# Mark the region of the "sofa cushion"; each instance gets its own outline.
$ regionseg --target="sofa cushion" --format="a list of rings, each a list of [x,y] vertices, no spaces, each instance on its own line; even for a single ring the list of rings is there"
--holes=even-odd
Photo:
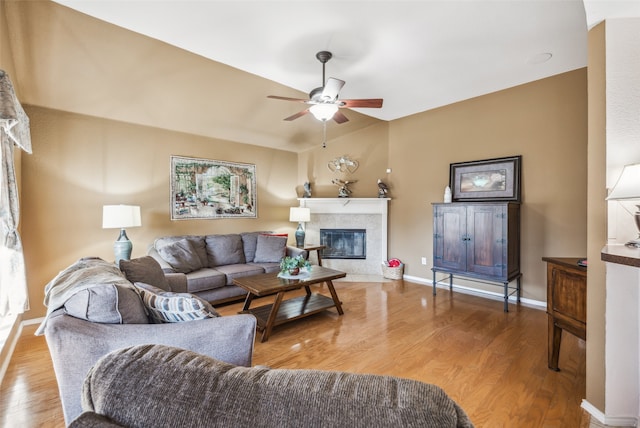
[[[176,272],[183,273],[189,273],[200,269],[203,267],[202,263],[195,250],[193,245],[190,240],[183,238],[171,243],[167,244],[156,249],[158,253]]]
[[[143,282],[149,284],[167,291],[172,291],[167,281],[160,265],[153,257],[149,256],[142,257],[130,260],[120,260],[119,265],[128,280],[133,283],[138,282]]]
[[[215,269],[219,271],[226,275],[226,285],[233,285],[233,279],[235,278],[261,274],[265,272],[263,268],[258,265],[252,264],[236,264],[232,265],[219,266]]]
[[[224,287],[226,284],[226,278],[225,274],[216,269],[206,268],[186,274],[187,280],[187,291],[191,293],[214,289]]]
[[[143,302],[133,286],[104,283],[78,291],[66,301],[64,305],[65,311],[68,315],[92,322],[114,324],[148,324],[148,319]]]
[[[286,252],[287,240],[287,236],[267,235],[258,235],[255,256],[253,260],[254,263],[272,263],[279,262],[284,256]]]
[[[278,261],[277,263],[274,262],[270,263],[249,263],[247,264],[257,266],[263,269],[265,273],[269,273],[278,272],[280,271],[280,264]]]
[[[187,293],[177,293],[167,292],[151,285],[139,282],[134,284],[140,293],[145,306],[149,313],[152,320],[157,323],[168,323],[199,320],[209,318],[219,317],[219,315],[209,303],[202,299],[194,295]]]
[[[207,255],[208,257],[208,267],[215,268],[220,266],[245,263],[245,257],[243,248],[242,237],[238,234],[228,234],[226,235],[209,235],[205,237]]]
[[[191,245],[200,261],[201,266],[208,266],[208,260],[207,256],[205,240],[203,236],[195,235],[180,235],[176,236],[170,236],[158,238],[154,243],[154,247],[158,252],[163,246],[172,244],[183,239],[185,239],[190,242]]]

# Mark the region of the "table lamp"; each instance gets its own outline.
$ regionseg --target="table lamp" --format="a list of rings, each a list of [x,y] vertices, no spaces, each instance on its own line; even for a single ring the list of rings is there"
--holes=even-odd
[[[610,200],[621,200],[640,199],[640,163],[625,165],[617,181],[608,197],[605,199]],[[640,247],[640,204],[636,204],[637,209],[634,216],[636,226],[638,230],[638,238],[637,238],[626,243],[625,245],[633,247]]]
[[[294,222],[298,222],[298,226],[295,233],[296,241],[296,245],[299,249],[304,247],[305,233],[303,226],[304,222],[310,222],[310,209],[303,207],[290,207],[290,221]]]
[[[103,228],[120,228],[120,234],[114,245],[115,264],[119,265],[120,259],[129,260],[132,252],[132,244],[126,234],[125,228],[130,227],[137,227],[141,226],[140,207],[127,205],[107,205],[103,207]]]

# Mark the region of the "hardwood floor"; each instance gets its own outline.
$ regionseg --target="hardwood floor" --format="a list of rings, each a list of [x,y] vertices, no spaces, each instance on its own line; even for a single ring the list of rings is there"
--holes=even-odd
[[[278,368],[311,368],[392,375],[437,384],[464,408],[477,427],[580,427],[582,414],[580,403],[585,394],[585,342],[569,334],[564,334],[560,357],[560,373],[547,369],[547,316],[544,311],[510,305],[510,313],[503,313],[501,301],[440,290],[434,300],[430,287],[399,280],[385,283],[334,282],[346,314],[340,316],[333,310],[277,327],[267,342],[256,340],[253,363]],[[56,383],[44,338],[31,335],[36,328],[28,327],[21,337],[0,390],[0,419],[5,427],[64,427]],[[242,303],[216,307],[222,315],[231,315],[240,310]],[[326,293],[326,287],[312,287]],[[268,303],[270,298],[255,301]]]

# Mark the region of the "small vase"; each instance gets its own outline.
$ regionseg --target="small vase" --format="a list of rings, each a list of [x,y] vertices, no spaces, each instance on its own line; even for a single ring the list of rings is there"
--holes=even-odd
[[[296,267],[297,268],[293,268],[289,269],[289,274],[293,276],[298,275],[300,271],[300,268]]]

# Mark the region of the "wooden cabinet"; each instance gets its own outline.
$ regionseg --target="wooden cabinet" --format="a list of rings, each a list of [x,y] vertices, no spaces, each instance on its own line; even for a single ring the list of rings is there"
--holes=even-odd
[[[504,310],[508,312],[508,297],[516,292],[519,303],[521,274],[520,269],[520,204],[509,202],[480,202],[476,203],[433,203],[433,293],[436,294],[436,272],[449,273],[449,287],[452,288],[452,279],[454,275],[473,279],[502,283],[504,290]],[[517,279],[517,286],[511,289],[508,283]]]
[[[577,265],[579,258],[556,258],[542,257],[543,261],[547,262],[547,303],[548,325],[548,365],[550,369],[558,371],[558,362],[563,329],[586,341],[586,302],[587,268]]]

